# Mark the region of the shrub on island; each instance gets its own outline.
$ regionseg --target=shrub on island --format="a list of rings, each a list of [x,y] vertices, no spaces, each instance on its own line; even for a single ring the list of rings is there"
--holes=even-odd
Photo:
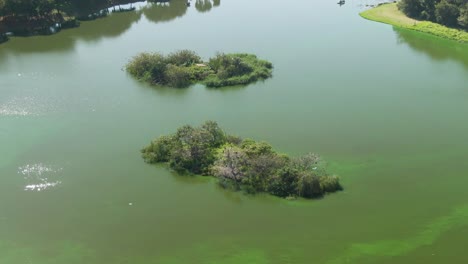
[[[343,190],[338,177],[327,173],[319,157],[313,153],[297,158],[291,158],[286,155],[278,153],[267,142],[259,142],[249,139],[242,139],[236,136],[228,135],[214,121],[208,121],[199,127],[194,127],[187,125],[180,128],[173,134],[159,137],[148,146],[142,150],[144,160],[149,163],[167,163],[169,167],[180,173],[202,174],[217,177],[220,185],[225,188],[244,191],[249,193],[266,192],[281,197],[298,197],[313,198],[320,197],[325,194]]]
[[[205,63],[201,59],[195,52],[187,50],[182,50],[170,54],[166,56],[159,53],[142,53],[134,57],[126,66],[127,72],[138,79],[152,84],[179,88],[186,87],[196,83],[202,83],[209,87],[219,87],[239,85],[245,85],[260,80],[264,80],[272,76],[272,64],[267,61],[258,59],[255,55],[249,54],[224,54],[220,53]]]

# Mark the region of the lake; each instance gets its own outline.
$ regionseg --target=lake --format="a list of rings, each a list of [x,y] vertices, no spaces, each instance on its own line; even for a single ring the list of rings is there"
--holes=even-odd
[[[260,264],[309,263],[339,264],[344,263],[467,263],[468,211],[468,46],[362,19],[358,13],[374,1],[348,1],[341,7],[334,1],[225,0],[187,5],[185,1],[173,0],[169,6],[138,4],[135,12],[113,14],[106,18],[82,23],[81,27],[63,31],[55,35],[11,39],[0,47],[0,264],[55,264],[256,263]],[[206,120],[216,120],[228,133],[270,142],[278,151],[294,156],[312,152],[320,154],[327,162],[328,170],[340,176],[345,190],[317,200],[287,200],[267,195],[248,195],[222,190],[212,178],[175,175],[165,167],[144,164],[139,151],[155,137],[172,132],[184,124],[198,125]],[[273,78],[245,87],[210,89],[197,85],[186,89],[156,88],[134,80],[122,68],[138,52],[148,51],[171,52],[180,49],[192,49],[206,59],[220,52],[251,52],[274,63]]]

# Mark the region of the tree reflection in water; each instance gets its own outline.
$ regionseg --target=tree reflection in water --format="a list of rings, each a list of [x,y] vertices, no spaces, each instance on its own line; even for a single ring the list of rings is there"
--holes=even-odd
[[[164,22],[170,21],[183,16],[186,14],[188,8],[186,0],[173,0],[169,1],[163,0],[156,1],[150,1],[148,5],[143,8],[143,13],[148,20],[155,23]]]
[[[196,0],[195,7],[198,11],[204,13],[202,12],[207,12],[211,10],[213,6],[213,4],[211,0]]]
[[[433,36],[417,32],[410,30],[393,27],[393,29],[397,35],[399,43],[405,43],[414,50],[421,52],[425,54],[435,60],[442,61],[447,60],[451,60],[456,61],[464,66],[467,71],[468,69],[468,49],[466,44],[462,44],[454,41],[443,39]]]
[[[195,9],[196,7],[197,11],[202,12],[200,13],[209,12],[213,7],[217,7],[220,6],[221,1],[219,0],[196,0],[195,5]]]
[[[17,40],[4,43],[0,52],[0,58],[9,52],[26,53],[49,52],[49,51],[60,52],[67,52],[74,48],[77,41],[82,40],[90,42],[99,40],[105,38],[115,38],[121,35],[130,29],[132,25],[139,21],[143,15],[151,22],[156,23],[172,21],[185,15],[189,7],[186,0],[152,0],[133,11],[121,13],[115,13],[103,18],[87,22],[83,22],[79,28],[72,29],[63,31],[58,34],[45,37],[40,37],[28,38],[28,41]],[[94,1],[88,0],[83,1],[74,1],[77,3],[73,7],[73,13],[80,14],[87,12],[97,12],[103,8],[111,8],[116,5],[124,5],[143,1],[132,1],[112,0],[113,5],[109,6],[107,1],[98,0]],[[200,12],[208,12],[214,6],[220,6],[220,0],[196,0],[197,2],[202,1],[203,3],[201,7],[194,7]]]

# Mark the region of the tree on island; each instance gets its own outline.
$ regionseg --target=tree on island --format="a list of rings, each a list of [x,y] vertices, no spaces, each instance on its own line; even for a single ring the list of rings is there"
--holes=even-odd
[[[277,153],[270,144],[249,139],[244,139],[226,134],[216,122],[208,121],[198,128],[187,125],[180,128],[173,134],[159,137],[148,146],[142,150],[144,160],[149,163],[166,163],[174,170],[180,173],[210,175],[217,178],[220,186],[235,190],[241,190],[249,193],[266,192],[281,197],[299,197],[312,198],[321,197],[326,194],[342,190],[339,178],[327,173],[323,163],[317,155],[310,154],[297,158],[291,158],[286,155]]]

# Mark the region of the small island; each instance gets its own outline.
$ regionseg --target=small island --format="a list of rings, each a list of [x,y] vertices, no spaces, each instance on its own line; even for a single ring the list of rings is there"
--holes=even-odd
[[[428,5],[420,5],[419,1],[405,0],[401,0],[397,3],[389,3],[381,4],[375,7],[360,13],[363,18],[392,25],[401,28],[413,30],[464,43],[468,43],[468,9],[468,5],[458,5],[449,3],[445,0],[441,1],[436,1],[432,0],[432,4]]]
[[[126,71],[131,75],[139,80],[147,82],[154,85],[166,86],[178,88],[184,88],[196,83],[200,83],[215,88],[228,86],[245,85],[261,80],[264,80],[271,77],[273,66],[270,62],[258,59],[255,55],[242,53],[228,54],[219,53],[214,57],[205,62],[195,52],[188,50],[182,50],[166,55],[159,53],[142,53],[132,58],[126,66]]]
[[[180,128],[173,134],[159,137],[142,150],[144,160],[148,163],[165,163],[172,169],[179,173],[184,173],[213,176],[217,178],[220,186],[234,190],[241,190],[249,193],[266,192],[276,196],[288,198],[294,197],[317,198],[343,189],[338,177],[327,173],[319,157],[314,154],[308,154],[302,157],[292,158],[274,151],[271,145],[265,142],[258,142],[251,139],[244,139],[226,134],[214,121],[208,121],[199,127],[194,127],[187,125]]]

